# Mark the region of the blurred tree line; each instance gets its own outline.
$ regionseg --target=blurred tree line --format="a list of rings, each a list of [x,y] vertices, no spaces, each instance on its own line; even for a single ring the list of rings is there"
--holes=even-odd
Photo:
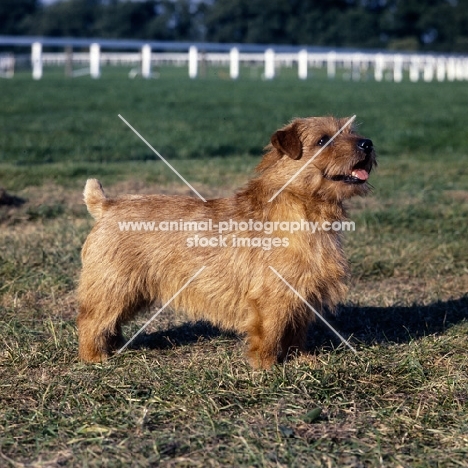
[[[343,47],[380,48],[403,50],[426,50],[456,52],[468,52],[468,0],[134,0],[61,0],[44,6],[40,0],[0,0],[0,35],[40,35],[56,37],[62,36],[192,41],[265,43]]]

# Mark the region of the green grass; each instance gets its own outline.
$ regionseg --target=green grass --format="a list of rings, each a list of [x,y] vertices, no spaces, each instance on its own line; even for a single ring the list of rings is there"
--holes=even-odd
[[[352,466],[465,466],[468,455],[468,272],[467,268],[468,234],[468,138],[465,128],[468,91],[464,83],[389,83],[329,81],[318,73],[305,83],[295,79],[294,70],[285,70],[271,83],[245,72],[237,83],[228,82],[211,69],[202,80],[189,81],[185,69],[162,69],[160,78],[148,81],[127,79],[128,69],[104,69],[102,79],[65,79],[59,71],[50,69],[39,83],[25,73],[0,82],[0,185],[25,202],[16,206],[0,206],[0,466],[22,467],[83,466],[253,466],[257,467]],[[347,234],[345,248],[354,272],[348,299],[332,322],[359,350],[356,357],[319,323],[309,330],[308,353],[270,371],[253,371],[245,361],[241,339],[203,324],[189,325],[169,310],[160,315],[129,351],[101,365],[84,365],[77,360],[76,307],[74,292],[80,266],[80,248],[93,223],[79,199],[86,177],[100,177],[108,193],[139,192],[189,193],[187,189],[116,116],[120,113],[206,197],[229,194],[248,179],[272,131],[295,116],[357,114],[363,134],[373,139],[379,154],[379,168],[370,178],[375,190],[371,197],[350,202],[350,217],[356,222],[356,231]],[[147,313],[124,329],[128,336],[149,317]],[[320,417],[309,418],[320,407]]]
[[[125,71],[104,70],[102,80],[93,80],[88,77],[66,79],[56,71],[45,72],[44,79],[36,83],[26,74],[21,74],[13,80],[1,80],[2,110],[0,121],[0,161],[20,165],[54,162],[104,162],[157,160],[155,156],[118,117],[120,113],[165,156],[172,159],[241,155],[258,155],[274,130],[295,116],[328,115],[349,116],[355,114],[364,131],[373,137],[381,155],[405,157],[416,154],[434,158],[442,154],[463,152],[468,145],[468,137],[464,129],[468,90],[464,83],[391,83],[330,81],[318,78],[303,82],[292,77],[283,77],[267,82],[245,76],[236,82],[221,80],[210,73],[205,79],[187,80],[185,68],[169,71],[161,70],[161,78],[152,80],[127,79]]]

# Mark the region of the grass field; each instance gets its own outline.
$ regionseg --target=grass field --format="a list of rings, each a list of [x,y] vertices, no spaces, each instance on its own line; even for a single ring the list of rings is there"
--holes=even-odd
[[[0,466],[27,467],[79,466],[280,467],[467,466],[468,442],[468,134],[466,130],[467,83],[390,83],[329,81],[318,75],[302,83],[288,70],[269,83],[246,73],[234,84],[211,69],[204,78],[190,82],[184,69],[163,69],[158,80],[127,79],[128,70],[104,69],[101,80],[63,78],[62,71],[46,70],[44,79],[34,83],[27,73],[0,82],[0,184],[14,199],[0,210]],[[77,360],[76,303],[74,293],[80,266],[80,248],[93,223],[80,200],[86,177],[98,176],[111,196],[125,192],[189,193],[188,189],[117,116],[121,114],[206,197],[229,195],[250,176],[272,131],[295,116],[323,115],[356,116],[362,133],[375,141],[380,165],[370,179],[375,188],[371,197],[350,202],[350,216],[357,228],[345,238],[353,274],[348,300],[330,321],[359,350],[356,357],[319,323],[310,330],[307,353],[269,371],[252,371],[243,357],[242,338],[201,324],[189,325],[169,311],[162,313],[130,350],[102,365],[84,365]],[[150,317],[147,313],[125,329],[128,336]]]

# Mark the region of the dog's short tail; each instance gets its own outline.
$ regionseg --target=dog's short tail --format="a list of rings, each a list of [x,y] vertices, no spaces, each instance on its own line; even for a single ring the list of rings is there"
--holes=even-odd
[[[96,220],[102,217],[103,211],[103,203],[106,199],[106,197],[101,184],[98,179],[88,179],[85,186],[84,193],[84,201],[87,207],[88,211]]]

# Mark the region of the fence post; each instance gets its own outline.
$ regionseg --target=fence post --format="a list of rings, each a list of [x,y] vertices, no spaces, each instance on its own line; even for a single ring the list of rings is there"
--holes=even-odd
[[[464,80],[465,72],[462,58],[458,58],[456,62],[456,79],[460,81]]]
[[[455,69],[455,60],[453,57],[449,57],[447,61],[446,73],[448,82],[449,81],[454,81],[455,79],[456,70]]]
[[[415,56],[411,57],[410,64],[409,73],[409,77],[411,82],[417,82],[419,79],[419,73],[420,75],[419,66],[420,68],[419,61],[419,57]]]
[[[150,78],[151,76],[151,46],[148,44],[146,44],[142,46],[141,53],[141,69],[142,77],[145,78]]]
[[[0,58],[0,77],[8,78],[12,78],[14,77],[15,65],[15,58],[13,54],[12,53],[8,53],[1,57]]]
[[[189,67],[188,73],[190,78],[196,78],[198,73],[198,51],[196,47],[192,45],[189,49],[188,55]]]
[[[308,73],[308,54],[307,50],[303,49],[299,51],[298,56],[298,77],[303,80],[307,79]]]
[[[426,59],[425,65],[424,67],[423,78],[425,82],[429,82],[433,81],[434,73],[434,58],[430,56],[429,55]]]
[[[273,79],[275,75],[275,55],[274,50],[270,48],[265,51],[264,55],[265,65],[264,78],[267,79]]]
[[[100,76],[100,45],[96,43],[92,43],[90,47],[90,76],[93,78],[99,78]]]
[[[374,75],[375,80],[380,82],[383,78],[384,63],[384,59],[383,55],[379,53],[375,56]]]
[[[393,59],[393,63],[394,71],[393,69],[394,81],[397,82],[401,82],[403,78],[403,63],[402,56],[400,55],[394,55]]]
[[[38,80],[42,78],[43,71],[42,54],[42,43],[36,42],[32,44],[31,56],[32,70],[32,75],[33,79]]]
[[[236,80],[239,76],[239,50],[235,47],[230,50],[230,78]]]
[[[438,81],[441,82],[445,80],[446,70],[446,65],[445,58],[443,57],[439,57],[436,62],[436,76]]]

